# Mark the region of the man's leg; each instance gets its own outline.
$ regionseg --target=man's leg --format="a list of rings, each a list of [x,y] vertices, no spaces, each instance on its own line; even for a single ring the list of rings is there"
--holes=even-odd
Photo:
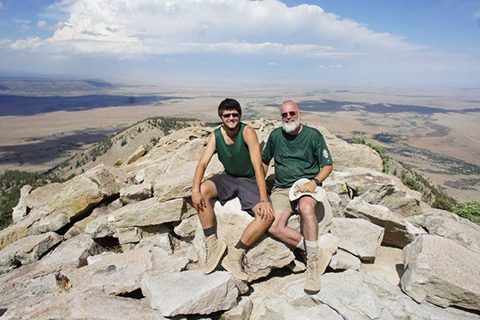
[[[243,256],[268,229],[274,219],[267,220],[263,220],[258,213],[258,206],[260,198],[257,185],[253,180],[246,178],[238,178],[239,189],[238,196],[244,210],[249,210],[250,207],[254,215],[254,219],[245,229],[240,239],[235,246],[229,246],[227,257],[223,260],[222,265],[226,270],[230,272],[238,279],[244,281],[248,281],[248,274],[243,271],[242,264]]]
[[[217,198],[218,192],[215,184],[209,180],[205,180],[201,186],[201,193],[205,201],[206,205],[202,210],[198,212],[199,219],[205,236],[206,252],[206,259],[203,271],[206,274],[213,272],[217,266],[226,249],[226,245],[222,242],[218,240],[216,233],[216,226],[215,215],[211,204],[211,200]]]
[[[292,213],[292,207],[289,198],[289,188],[275,188],[272,193],[271,197],[274,210],[275,219],[273,223],[269,229],[269,233],[279,240],[289,245],[305,250],[304,242],[302,235],[298,231],[287,226],[288,221]]]
[[[304,291],[310,294],[315,294],[321,289],[319,266],[318,230],[318,223],[315,212],[316,204],[316,200],[309,196],[305,196],[300,198],[298,208],[302,217],[302,228],[304,232],[307,256],[306,283],[305,281]]]

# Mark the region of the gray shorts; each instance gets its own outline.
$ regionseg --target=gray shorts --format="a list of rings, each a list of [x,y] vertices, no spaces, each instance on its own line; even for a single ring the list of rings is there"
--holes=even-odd
[[[260,197],[256,181],[252,179],[244,177],[235,177],[225,173],[221,173],[213,176],[208,179],[215,184],[217,191],[217,199],[223,206],[228,201],[236,197],[238,197],[240,201],[242,210],[251,213],[252,208],[260,202]]]

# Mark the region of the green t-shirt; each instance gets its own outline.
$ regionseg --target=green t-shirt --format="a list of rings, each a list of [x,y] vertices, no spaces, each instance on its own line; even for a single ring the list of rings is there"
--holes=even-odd
[[[276,179],[274,184],[276,187],[287,188],[291,187],[295,181],[302,178],[313,179],[324,166],[329,165],[333,163],[331,156],[322,134],[316,129],[304,125],[302,131],[297,135],[291,135],[284,132],[282,128],[278,128],[271,132],[264,150],[262,154],[262,159],[264,163],[269,163],[272,158],[274,158],[275,172]]]
[[[236,177],[247,177],[253,179],[255,178],[255,172],[251,162],[250,154],[248,148],[243,138],[243,132],[246,125],[243,123],[240,124],[240,129],[235,140],[234,144],[230,145],[226,144],[220,128],[218,128],[214,131],[216,148],[220,162],[223,164],[226,173]]]

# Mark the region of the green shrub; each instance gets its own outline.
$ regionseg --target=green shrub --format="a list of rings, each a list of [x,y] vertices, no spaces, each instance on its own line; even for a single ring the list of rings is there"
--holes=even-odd
[[[473,202],[463,202],[459,203],[453,207],[453,212],[464,218],[465,218],[475,223],[480,224],[480,202],[476,201],[471,201]]]

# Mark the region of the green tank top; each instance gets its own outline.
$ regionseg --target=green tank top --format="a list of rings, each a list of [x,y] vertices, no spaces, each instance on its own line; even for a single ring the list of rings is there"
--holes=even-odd
[[[252,165],[248,148],[243,138],[243,131],[246,125],[244,123],[240,123],[240,129],[238,133],[234,144],[230,145],[226,144],[220,128],[219,128],[214,131],[215,137],[216,148],[220,162],[223,164],[226,173],[236,177],[247,177],[253,179],[255,178],[255,173]]]

